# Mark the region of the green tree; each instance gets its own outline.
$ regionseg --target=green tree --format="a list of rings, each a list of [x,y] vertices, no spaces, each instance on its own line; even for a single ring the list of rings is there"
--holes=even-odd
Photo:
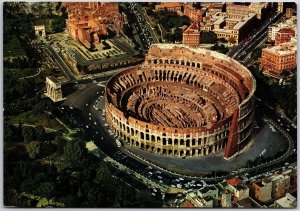
[[[210,44],[216,43],[217,39],[217,36],[215,32],[211,31],[207,32],[202,32],[201,35],[201,42],[204,43],[212,43]]]
[[[67,142],[63,137],[59,136],[58,135],[55,139],[56,147],[57,147],[57,151],[61,156],[64,152],[64,147],[66,146]]]
[[[234,37],[230,37],[228,40],[229,43],[234,44],[236,43],[236,39]]]
[[[4,124],[4,139],[7,140],[11,138],[12,138],[13,134],[13,126],[9,124]]]
[[[67,142],[66,146],[64,148],[64,157],[71,167],[79,167],[83,164],[85,160],[85,156],[87,153],[83,141],[79,140],[75,140],[71,142]]]
[[[57,17],[57,18],[53,20],[51,24],[52,30],[56,33],[62,32],[65,28],[66,26],[66,22],[64,18],[62,17]]]
[[[255,60],[261,58],[262,52],[262,48],[257,48],[254,50],[253,51],[251,54],[251,57]]]
[[[51,182],[44,182],[39,185],[37,190],[39,194],[43,197],[47,198],[48,202],[51,197],[53,197],[54,192],[55,188],[54,184]]]
[[[35,135],[38,141],[39,140],[40,141],[44,139],[45,134],[45,130],[44,127],[40,126],[39,126],[35,128],[34,127],[35,133]]]
[[[28,142],[31,141],[35,140],[36,136],[35,138],[35,131],[33,127],[24,127],[22,130],[22,135],[24,139],[24,141]]]
[[[40,151],[40,143],[37,141],[32,141],[26,144],[26,150],[29,155],[29,157],[34,159],[39,155]]]

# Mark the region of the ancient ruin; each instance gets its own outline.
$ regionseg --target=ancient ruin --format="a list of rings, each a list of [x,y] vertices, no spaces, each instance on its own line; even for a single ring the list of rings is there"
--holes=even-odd
[[[106,101],[105,107],[107,120],[110,126],[121,139],[131,145],[155,153],[182,157],[187,156],[203,156],[225,149],[224,155],[227,159],[246,146],[252,138],[252,124],[255,112],[254,92],[256,88],[255,80],[250,71],[236,61],[222,54],[215,52],[198,48],[191,48],[185,45],[167,44],[156,44],[151,46],[143,64],[122,72],[111,78],[107,84],[105,93]]]
[[[79,41],[85,46],[89,49],[94,47],[94,45],[100,42],[101,38],[108,36],[108,27],[112,28],[118,32],[122,27],[122,16],[119,12],[118,5],[117,3],[107,2],[64,2],[63,4],[67,9],[68,14],[67,25],[67,29],[69,34],[74,40]]]

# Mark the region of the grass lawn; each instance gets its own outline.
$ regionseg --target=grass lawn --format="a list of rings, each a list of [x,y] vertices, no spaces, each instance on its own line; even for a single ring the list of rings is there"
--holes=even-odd
[[[8,122],[14,124],[15,124],[19,123],[19,119],[21,123],[33,124],[34,125],[41,126],[57,130],[64,130],[64,127],[58,122],[54,119],[43,114],[34,114],[30,111],[26,112],[24,112],[16,116],[12,116],[8,117]]]
[[[3,51],[4,57],[10,57],[25,56],[27,55],[25,50],[23,48],[18,38],[14,34],[8,42],[3,44]]]

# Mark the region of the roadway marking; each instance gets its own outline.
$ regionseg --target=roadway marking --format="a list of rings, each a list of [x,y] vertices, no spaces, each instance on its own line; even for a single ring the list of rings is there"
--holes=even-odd
[[[70,107],[75,103],[80,96],[89,90],[95,87],[96,85],[96,84],[92,86],[84,91],[78,95],[75,99],[69,106]]]
[[[96,84],[101,87],[104,87],[105,89],[105,85],[104,85],[100,83]]]

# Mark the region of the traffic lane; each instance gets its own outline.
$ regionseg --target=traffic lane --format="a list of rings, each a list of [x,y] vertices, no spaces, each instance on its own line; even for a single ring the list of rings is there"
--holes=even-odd
[[[244,44],[241,43],[241,45],[239,44],[240,48],[239,46],[235,51],[229,53],[230,57],[235,58],[238,54],[239,56],[240,51],[244,50],[244,48],[246,48],[249,43],[253,42],[253,39],[255,42],[257,36],[261,36],[262,33],[268,31],[268,27],[271,23],[275,21],[275,23],[279,21],[280,20],[280,16],[279,14],[275,14],[272,18],[271,20],[267,21],[266,25],[261,26],[261,27],[258,32],[257,32],[253,35],[251,39]]]
[[[49,52],[50,52],[53,57],[55,57],[56,61],[60,66],[65,73],[70,79],[75,80],[76,78],[72,73],[71,69],[69,67],[63,60],[59,54],[46,42],[45,41],[46,50],[47,48]]]
[[[146,26],[146,22],[144,18],[138,10],[136,5],[132,3],[130,5],[131,11],[129,12],[134,15],[136,20],[135,23],[139,23],[138,24],[141,34],[143,34],[144,38],[145,38],[144,41],[146,41],[147,45],[146,43],[147,49],[153,42],[153,38],[149,35],[151,34]]]
[[[89,135],[94,138],[96,143],[100,144],[101,149],[109,155],[116,158],[121,163],[138,172],[144,173],[144,169],[148,167],[148,166],[128,156],[127,156],[120,160],[115,154],[118,150],[119,151],[115,143],[111,137],[107,134],[105,129],[100,127],[100,124],[94,125],[89,121],[89,110],[95,114],[91,115],[97,117],[101,115],[93,112],[96,112],[91,110],[90,110],[92,107],[92,103],[89,102],[89,109],[84,109],[85,114],[83,114],[85,123],[91,126],[89,128],[90,133]],[[176,184],[178,183],[174,183],[174,178],[175,179],[179,178],[177,176],[173,176],[163,173],[162,172],[162,177],[167,179],[163,182],[168,182],[168,184]],[[97,134],[93,131],[103,131],[105,132],[101,134]],[[182,184],[183,184],[192,180],[186,179]],[[102,142],[101,139],[101,135],[104,136],[104,140]],[[152,178],[157,181],[159,181],[158,179],[160,178]],[[209,180],[214,181],[213,177]],[[84,100],[82,101],[86,102],[88,101]],[[104,87],[100,87],[100,89],[103,88]],[[96,140],[101,140],[99,141]]]
[[[95,119],[89,120],[85,118],[86,121],[91,121],[89,129],[91,131],[90,135],[94,138],[96,144],[108,155],[110,156],[119,162],[123,164],[141,174],[157,182],[163,181],[164,184],[169,184],[167,185],[175,184],[171,181],[179,177],[174,177],[170,175],[163,173],[156,173],[160,171],[153,172],[153,176],[148,174],[148,172],[144,170],[147,169],[149,165],[143,164],[145,163],[140,162],[124,153],[118,148],[115,142],[115,138],[112,138],[107,132],[106,128],[98,117],[99,117],[101,116],[101,112],[97,111],[98,110],[93,109],[93,103],[89,103],[90,107],[90,113],[92,113],[91,117],[92,116],[96,117]],[[102,133],[98,135],[93,133],[94,130],[102,131],[104,133]],[[98,124],[94,126],[92,123],[94,121],[98,121],[99,124]],[[105,137],[102,141],[101,136]],[[161,178],[157,177],[161,175]],[[187,182],[190,180],[186,180]]]
[[[284,124],[280,127],[283,127],[288,134],[293,137],[294,142],[296,142],[297,138],[297,129],[292,126],[287,120],[276,113],[275,110],[274,110],[270,108],[261,101],[257,100],[256,103],[258,105],[258,109],[260,109],[256,112],[259,112],[267,116],[271,119],[275,121],[277,123],[279,118],[280,122],[278,122]],[[289,129],[288,131],[285,129]]]
[[[159,181],[159,177],[157,180],[157,178],[153,178],[157,181]],[[126,160],[129,161],[127,160],[131,158],[128,157],[124,160]],[[138,166],[134,166],[136,168],[140,168]],[[148,174],[148,177],[152,177],[154,176],[149,176]],[[144,173],[142,170],[141,173]],[[135,163],[134,161],[136,160],[133,161],[135,165]]]

